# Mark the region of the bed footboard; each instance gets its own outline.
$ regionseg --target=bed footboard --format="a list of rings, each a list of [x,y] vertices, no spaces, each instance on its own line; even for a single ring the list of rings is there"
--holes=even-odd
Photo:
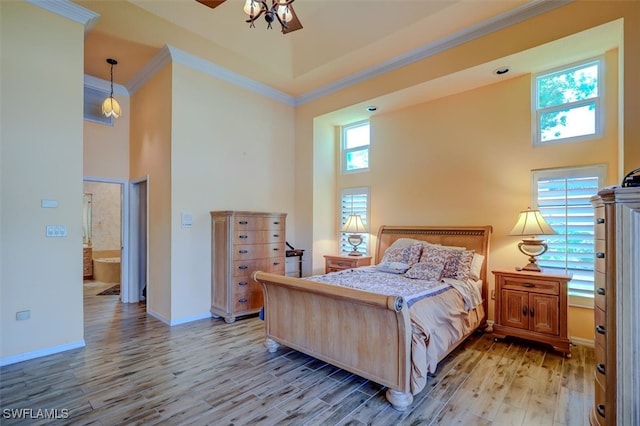
[[[388,387],[387,398],[394,408],[403,411],[413,400],[410,390],[411,352],[411,328],[408,308],[401,297],[384,296],[357,290],[300,279],[256,271],[252,277],[263,285],[265,304],[265,346],[271,351],[281,344]]]

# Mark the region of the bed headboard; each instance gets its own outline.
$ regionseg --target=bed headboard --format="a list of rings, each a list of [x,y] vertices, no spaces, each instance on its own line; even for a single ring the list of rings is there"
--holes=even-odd
[[[377,236],[377,246],[375,254],[375,264],[379,263],[386,249],[395,241],[400,238],[409,238],[447,246],[465,247],[470,250],[472,249],[485,256],[485,260],[483,264],[480,277],[483,281],[485,290],[487,287],[487,269],[489,249],[489,241],[492,230],[492,226],[388,226],[382,225],[379,229]],[[482,296],[486,299],[486,294]]]

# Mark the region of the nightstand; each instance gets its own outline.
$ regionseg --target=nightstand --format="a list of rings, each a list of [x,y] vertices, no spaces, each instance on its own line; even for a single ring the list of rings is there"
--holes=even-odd
[[[571,280],[571,276],[524,271],[508,270],[494,270],[495,280],[495,307],[493,333],[496,340],[510,336],[531,340],[551,345],[555,350],[563,352],[567,357],[571,357],[571,349],[568,331],[567,310],[568,312],[567,283]]]
[[[351,268],[355,268],[363,266],[369,266],[371,263],[372,256],[360,256],[338,255],[325,255],[325,273],[329,273]]]

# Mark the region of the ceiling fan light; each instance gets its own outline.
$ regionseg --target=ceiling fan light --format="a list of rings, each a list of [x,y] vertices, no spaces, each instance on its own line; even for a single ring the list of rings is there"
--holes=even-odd
[[[277,9],[277,13],[281,20],[285,22],[290,22],[293,18],[293,14],[292,14],[288,4],[279,4]]]
[[[245,4],[243,8],[244,12],[251,17],[256,16],[260,11],[262,7],[262,5],[259,1],[253,0],[246,0]]]
[[[103,101],[102,106],[102,112],[106,117],[110,117],[119,118],[121,115],[121,108],[119,104],[116,99],[110,96]]]

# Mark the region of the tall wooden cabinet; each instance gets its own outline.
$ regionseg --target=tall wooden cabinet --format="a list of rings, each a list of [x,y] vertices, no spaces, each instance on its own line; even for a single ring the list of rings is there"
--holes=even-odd
[[[223,317],[227,323],[233,323],[237,317],[259,312],[263,305],[263,292],[261,284],[251,279],[252,273],[257,270],[285,275],[285,226],[286,214],[240,211],[211,211],[212,224],[211,271],[212,299],[211,312],[215,317]]]
[[[595,286],[595,369],[594,373],[595,389],[595,401],[590,413],[590,424],[595,425],[640,425],[640,338],[640,188],[611,188],[600,191],[591,201],[595,209],[595,263],[596,267]]]

